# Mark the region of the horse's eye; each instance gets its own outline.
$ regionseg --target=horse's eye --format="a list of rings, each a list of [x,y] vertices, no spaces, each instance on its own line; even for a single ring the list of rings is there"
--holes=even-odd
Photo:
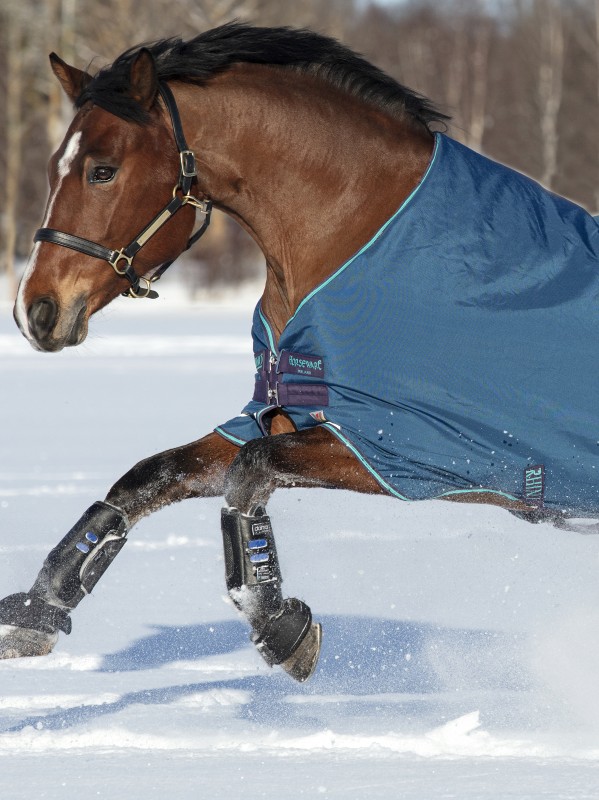
[[[90,182],[95,183],[105,183],[111,181],[114,177],[116,173],[116,168],[105,166],[97,166],[91,171]]]

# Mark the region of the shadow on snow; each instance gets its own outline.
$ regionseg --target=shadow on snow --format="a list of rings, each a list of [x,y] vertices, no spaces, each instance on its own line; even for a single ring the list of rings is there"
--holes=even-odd
[[[317,672],[300,691],[363,694],[390,693],[428,693],[457,688],[526,689],[527,679],[517,661],[522,639],[501,632],[447,628],[416,623],[367,617],[326,615],[319,618],[323,625],[323,644]],[[248,646],[249,628],[244,622],[227,620],[215,623],[175,627],[157,626],[154,633],[137,641],[121,651],[105,656],[99,671],[113,672],[155,669],[179,661],[197,660],[211,656],[223,655]]]
[[[163,706],[190,695],[222,689],[245,691],[252,699],[236,709],[236,716],[270,724],[282,721],[303,727],[322,724],[318,718],[322,711],[317,703],[289,703],[289,696],[342,697],[346,714],[348,695],[358,714],[370,695],[380,696],[369,708],[379,714],[408,714],[422,699],[435,693],[479,690],[522,691],[530,689],[530,680],[521,658],[522,638],[499,632],[454,629],[385,619],[344,616],[326,616],[321,619],[324,630],[323,646],[317,672],[305,685],[295,684],[278,669],[270,673],[217,681],[213,680],[130,692],[111,703],[81,706],[29,717],[2,726],[3,732],[18,732],[29,726],[42,726],[44,730],[62,730],[122,711],[134,704]],[[248,646],[248,627],[242,622],[228,620],[218,623],[173,627],[161,626],[152,634],[113,654],[107,655],[99,671],[113,673],[156,669],[180,661],[198,660],[234,652]],[[404,695],[387,701],[385,695]]]

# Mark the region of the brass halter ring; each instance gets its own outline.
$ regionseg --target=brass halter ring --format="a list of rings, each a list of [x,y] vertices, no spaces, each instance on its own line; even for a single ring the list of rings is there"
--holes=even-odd
[[[181,197],[182,205],[190,205],[198,210],[202,213],[206,214],[209,212],[211,205],[210,201],[206,200],[200,200],[190,193],[184,194],[181,186],[178,183],[174,188],[172,194],[173,198],[177,196],[178,192],[182,191]]]
[[[131,287],[126,294],[130,297],[134,299],[143,299],[149,296],[151,290],[152,278],[149,279],[143,276],[139,276],[138,279],[141,284],[142,280],[145,284],[143,292],[139,291],[139,293],[134,293],[134,287]],[[139,286],[138,290],[141,290],[141,286]]]

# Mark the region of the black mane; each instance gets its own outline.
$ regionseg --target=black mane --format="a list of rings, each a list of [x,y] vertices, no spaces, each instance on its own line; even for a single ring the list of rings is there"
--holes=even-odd
[[[130,49],[118,57],[113,64],[100,70],[82,92],[76,103],[77,108],[90,101],[125,119],[142,124],[148,122],[148,115],[127,93],[131,63],[142,48],[147,48],[154,57],[159,81],[176,80],[201,85],[233,64],[243,62],[277,66],[315,75],[393,116],[403,118],[407,115],[428,128],[432,122],[442,123],[450,118],[438,110],[431,101],[402,85],[336,40],[305,29],[255,27],[247,24],[232,22],[207,31],[186,42],[179,38],[162,39],[148,45],[140,45]]]

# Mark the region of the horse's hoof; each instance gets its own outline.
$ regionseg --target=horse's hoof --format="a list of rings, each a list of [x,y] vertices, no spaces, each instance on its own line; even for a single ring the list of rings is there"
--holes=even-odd
[[[11,625],[0,625],[0,659],[41,656],[49,654],[58,640],[58,633],[47,633],[27,628],[22,628]]]
[[[318,623],[313,623],[306,635],[292,655],[282,662],[281,666],[290,677],[299,682],[305,682],[314,672],[317,664],[320,652],[322,640],[322,626]]]

